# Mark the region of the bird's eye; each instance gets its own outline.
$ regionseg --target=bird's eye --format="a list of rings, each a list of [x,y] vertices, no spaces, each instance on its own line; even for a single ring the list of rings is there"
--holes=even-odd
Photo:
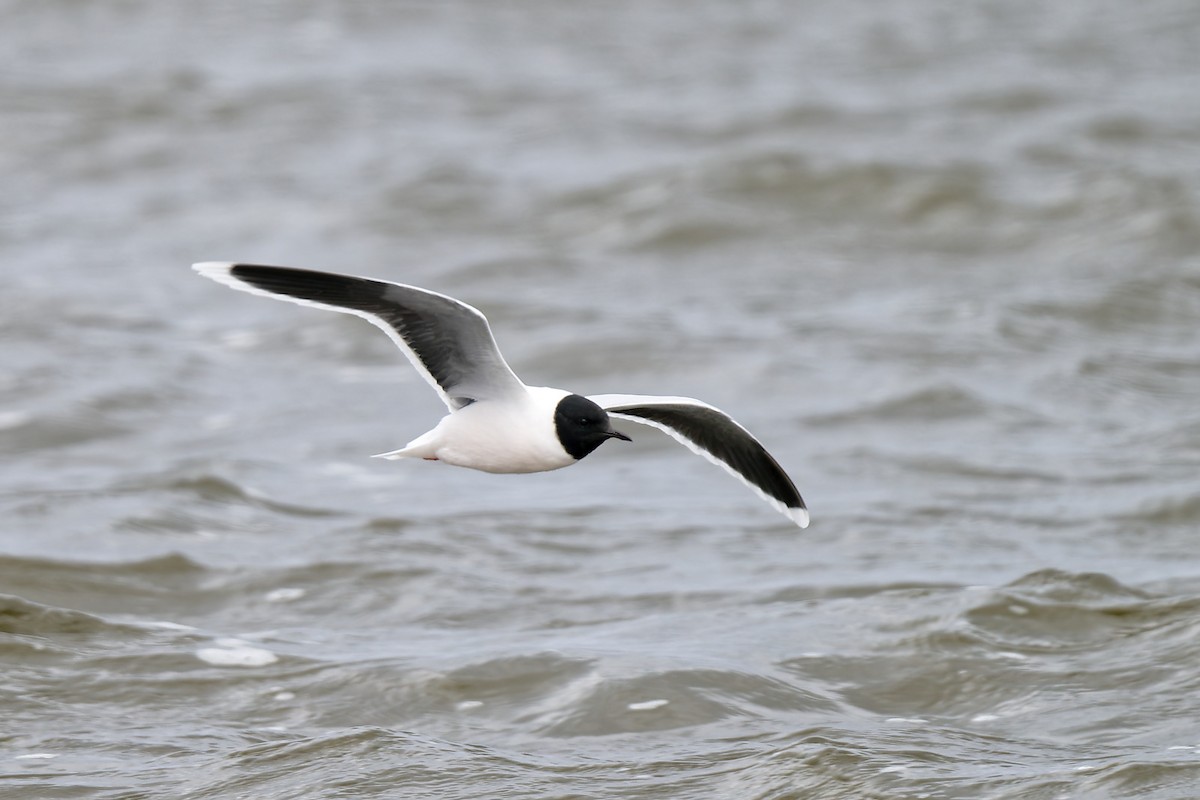
[[[594,424],[595,421],[589,418],[579,418],[578,423],[583,426]]]

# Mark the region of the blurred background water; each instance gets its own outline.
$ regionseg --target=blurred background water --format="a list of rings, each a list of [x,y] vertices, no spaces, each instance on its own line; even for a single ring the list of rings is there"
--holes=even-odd
[[[1200,79],[1200,7],[1186,0],[855,4],[832,2],[391,3],[0,0],[0,65],[0,796],[16,798],[897,798],[1192,798],[1200,796],[1200,561]],[[508,360],[525,380],[590,392],[690,394],[727,409],[765,441],[809,500],[814,525],[802,533],[723,473],[648,428],[561,473],[511,477],[366,458],[430,428],[442,406],[384,336],[360,321],[235,294],[193,275],[191,261],[227,259],[323,268],[416,284],[458,296],[487,312]]]

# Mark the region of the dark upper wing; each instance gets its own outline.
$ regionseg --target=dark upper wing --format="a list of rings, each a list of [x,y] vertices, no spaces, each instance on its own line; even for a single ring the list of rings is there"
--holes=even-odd
[[[525,388],[502,358],[483,314],[473,307],[445,295],[402,284],[294,268],[228,263],[206,263],[193,266],[199,273],[238,290],[335,311],[355,314],[378,326],[393,339],[453,411],[475,400],[493,398]]]
[[[615,417],[654,426],[662,430],[694,451],[727,470],[801,527],[808,527],[809,516],[804,502],[792,481],[765,448],[744,428],[722,411],[692,398],[633,395],[597,395],[589,398]]]

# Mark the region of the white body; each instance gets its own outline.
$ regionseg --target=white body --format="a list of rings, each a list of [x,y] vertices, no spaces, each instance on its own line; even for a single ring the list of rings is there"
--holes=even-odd
[[[452,465],[494,473],[529,473],[558,469],[576,462],[560,444],[555,428],[555,412],[558,402],[570,392],[550,387],[527,387],[527,392],[515,400],[502,403],[483,401],[473,403],[444,416],[436,427],[409,443],[404,448],[377,456],[389,459],[412,458],[436,459]]]

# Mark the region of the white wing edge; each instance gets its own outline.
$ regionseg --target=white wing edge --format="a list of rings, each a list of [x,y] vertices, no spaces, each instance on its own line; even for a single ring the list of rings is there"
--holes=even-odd
[[[589,399],[601,406],[613,417],[659,429],[695,453],[720,467],[754,492],[758,496],[801,528],[807,528],[811,520],[806,508],[791,508],[762,490],[725,462],[670,427],[659,422],[636,416],[623,414],[618,410],[621,406],[690,405],[718,412],[728,419],[749,437],[755,439],[743,426],[726,413],[711,405],[693,398],[674,396],[660,396],[608,394],[589,396]]]
[[[242,281],[231,274],[231,269],[245,262],[202,262],[191,265],[196,272],[227,287],[243,292],[308,307],[355,315],[371,323],[383,331],[399,348],[452,412],[458,409],[417,355],[392,326],[376,315],[340,306],[332,305],[267,291]],[[361,278],[379,283],[386,283],[444,298],[479,316],[487,324],[486,318],[481,311],[457,299],[421,288],[372,278]],[[355,278],[360,276],[341,276]]]

